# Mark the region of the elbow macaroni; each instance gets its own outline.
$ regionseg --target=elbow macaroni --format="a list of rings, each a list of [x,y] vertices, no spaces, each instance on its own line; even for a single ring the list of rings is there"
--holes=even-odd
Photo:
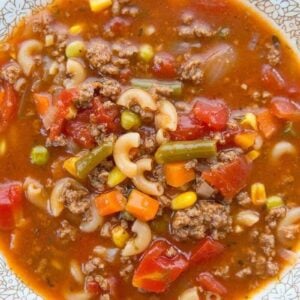
[[[29,177],[25,179],[23,186],[24,190],[27,200],[39,208],[44,209],[42,210],[47,210],[47,206],[49,198],[48,194],[46,191],[44,186],[38,181]]]
[[[114,148],[113,154],[114,160],[117,166],[123,174],[130,178],[136,177],[138,170],[137,164],[131,161],[129,156],[130,154],[130,150],[134,148],[137,148],[140,144],[140,135],[137,133],[128,133],[119,137],[116,142]]]
[[[124,92],[119,98],[116,104],[129,108],[132,104],[136,103],[143,109],[148,109],[152,111],[156,111],[157,109],[157,105],[153,98],[152,98],[150,94],[143,90],[135,88],[131,88]]]
[[[159,113],[155,115],[155,125],[157,129],[166,129],[171,131],[175,131],[177,128],[178,119],[177,112],[175,107],[170,101],[166,100],[161,100],[158,105],[158,109]]]
[[[25,75],[28,76],[31,74],[33,67],[35,63],[33,55],[36,54],[41,53],[43,47],[42,43],[37,40],[31,39],[33,40],[28,40],[22,43],[22,44],[18,53],[17,58],[18,62],[20,65]]]
[[[136,237],[129,240],[126,244],[125,248],[121,251],[122,256],[131,256],[139,254],[143,252],[149,245],[151,241],[152,237],[151,230],[148,224],[139,220],[136,220],[131,228],[132,232],[136,233]]]
[[[132,179],[136,187],[143,192],[150,195],[156,196],[160,196],[164,193],[164,189],[161,183],[149,181],[144,175],[144,171],[151,171],[152,169],[152,160],[149,158],[143,158],[145,159],[141,159],[136,163],[138,168],[137,176]]]
[[[72,77],[67,79],[64,82],[64,86],[67,88],[71,88],[75,87],[79,85],[85,80],[87,76],[86,71],[84,65],[80,62],[74,59],[68,59],[66,66],[67,75],[68,74]]]

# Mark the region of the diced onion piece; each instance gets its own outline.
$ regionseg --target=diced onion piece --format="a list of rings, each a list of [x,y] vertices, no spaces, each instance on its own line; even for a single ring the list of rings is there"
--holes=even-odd
[[[288,263],[293,265],[294,263],[295,265],[298,259],[298,254],[296,252],[283,248],[282,248],[278,250],[278,255],[284,260]]]
[[[281,141],[274,146],[271,153],[271,161],[274,162],[279,162],[281,158],[285,155],[295,156],[296,158],[297,152],[297,151],[294,145],[293,145],[289,142],[285,141]]]
[[[259,213],[255,211],[251,210],[246,210],[238,213],[236,217],[236,223],[240,225],[248,227],[252,227],[254,225],[259,221],[260,217]]]
[[[83,284],[84,280],[84,277],[80,266],[78,262],[74,260],[71,260],[70,265],[70,272],[75,281],[80,284]]]
[[[207,84],[212,84],[218,81],[226,76],[236,64],[237,56],[236,50],[231,45],[224,43],[220,43],[206,51],[203,55],[204,72]]]
[[[184,291],[178,298],[178,300],[197,300],[201,299],[199,297],[198,289],[197,287],[194,287],[190,288]]]

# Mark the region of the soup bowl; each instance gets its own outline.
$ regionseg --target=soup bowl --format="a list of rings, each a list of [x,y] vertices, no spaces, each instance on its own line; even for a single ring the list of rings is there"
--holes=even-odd
[[[272,23],[283,39],[287,39],[296,56],[299,55],[300,45],[300,0],[245,0],[245,8],[254,10],[258,13],[263,15],[265,19]],[[286,269],[281,275],[277,282],[272,282],[254,295],[253,298],[259,300],[295,300],[300,299],[300,258],[296,264]],[[30,13],[34,9],[48,4],[52,0],[0,0],[0,40],[4,38],[13,30],[13,26],[22,18]],[[7,300],[22,299],[30,300],[41,299],[29,288],[11,271],[4,258],[0,256],[0,299]]]

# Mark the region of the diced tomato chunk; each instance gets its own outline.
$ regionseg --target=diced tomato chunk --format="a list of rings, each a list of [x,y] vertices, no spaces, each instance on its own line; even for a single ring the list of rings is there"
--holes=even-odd
[[[218,168],[209,170],[202,173],[202,177],[210,184],[219,190],[225,197],[230,198],[234,197],[237,193],[247,185],[247,181],[251,171],[252,167],[251,162],[248,162],[244,156],[240,156],[233,161],[227,164],[223,165]]]
[[[199,122],[202,122],[210,128],[210,129],[219,131],[225,129],[229,118],[229,109],[225,102],[221,100],[211,100],[204,98],[200,98],[196,100],[196,102],[193,111],[196,118]]]
[[[0,230],[9,230],[13,229],[22,216],[23,191],[21,184],[17,183],[11,183],[7,184],[0,185]]]
[[[174,56],[168,53],[164,52],[160,52],[155,55],[153,64],[152,69],[152,73],[153,71],[154,75],[160,78],[174,78],[176,75],[176,65]]]
[[[71,121],[67,121],[64,127],[64,131],[66,135],[70,137],[75,143],[84,148],[91,148],[96,145],[95,144],[95,140],[91,133],[90,128],[88,123],[83,122],[74,120],[69,120]]]
[[[287,98],[283,97],[274,97],[271,101],[270,106],[270,110],[272,114],[281,119],[296,122],[300,121],[300,105],[297,103]]]
[[[216,241],[209,237],[208,237],[200,241],[200,242],[195,248],[192,252],[191,259],[191,261],[196,262],[203,262],[216,257],[220,255],[225,249],[224,245],[217,241]]]
[[[194,140],[199,138],[203,136],[204,134],[204,127],[201,123],[197,121],[193,115],[183,114],[178,114],[178,123],[176,131],[172,132],[170,132],[171,139],[174,140]]]
[[[276,69],[269,65],[263,65],[262,68],[262,81],[264,85],[265,88],[271,91],[277,92],[282,90],[286,87],[286,83],[285,80],[280,73]]]
[[[188,268],[189,263],[188,260],[184,254],[180,252],[180,250],[168,242],[164,240],[159,240],[154,242],[150,248],[146,251],[142,257],[140,262],[134,274],[132,283],[134,287],[141,288],[148,292],[161,293],[167,290],[170,284],[176,280],[180,275],[184,271]],[[168,256],[167,252],[172,246],[172,254]]]
[[[65,118],[67,114],[69,109],[78,93],[78,89],[71,89],[67,90],[63,90],[60,94],[58,98],[58,100],[56,104],[57,109],[53,124],[52,124],[50,128],[50,132],[49,136],[51,140],[53,140],[59,136],[61,134],[65,120]]]
[[[8,127],[9,126],[11,121],[16,117],[18,108],[18,98],[16,93],[14,90],[12,85],[5,81],[3,87],[4,87],[3,98],[0,103],[0,133],[4,132]]]
[[[202,272],[204,273],[200,273],[196,279],[196,282],[200,284],[202,288],[206,290],[217,294],[221,296],[223,296],[228,293],[228,292],[225,286],[212,275],[211,273],[207,272]]]
[[[91,117],[91,121],[98,124],[103,124],[107,126],[107,131],[110,132],[116,133],[120,132],[121,128],[120,121],[120,111],[118,107],[119,106],[114,105],[110,107],[105,107],[99,98],[95,98],[93,102]]]
[[[258,113],[257,116],[258,127],[259,129],[262,133],[265,138],[268,139],[272,137],[278,132],[282,125],[278,119],[273,115],[272,115],[268,109],[264,109],[264,110]]]

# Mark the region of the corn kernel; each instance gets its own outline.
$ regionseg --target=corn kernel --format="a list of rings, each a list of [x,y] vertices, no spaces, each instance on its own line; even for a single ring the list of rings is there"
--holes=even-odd
[[[171,206],[173,210],[177,210],[184,209],[190,207],[195,204],[195,203],[197,200],[197,194],[194,192],[193,192],[189,191],[191,192],[186,192],[179,195],[172,200],[171,205]]]
[[[268,209],[271,210],[271,209],[279,207],[284,206],[284,203],[282,198],[278,196],[272,196],[268,198],[267,197],[266,204]]]
[[[76,107],[72,105],[72,106],[69,107],[66,115],[66,119],[69,120],[74,119],[77,115],[77,111]]]
[[[112,0],[89,0],[90,7],[93,12],[99,12],[107,8],[112,5]]]
[[[63,166],[64,169],[68,172],[75,177],[78,177],[76,170],[76,163],[79,159],[81,157],[72,157],[64,161]]]
[[[7,143],[5,139],[0,139],[0,157],[4,155],[5,155],[5,154],[7,150]]]
[[[256,159],[260,156],[260,152],[256,150],[252,150],[246,154],[247,159],[251,160],[249,161],[254,161]]]
[[[256,205],[262,205],[266,203],[266,194],[265,185],[261,183],[256,183],[251,186],[251,199],[253,204]]]
[[[77,35],[81,33],[82,33],[83,29],[84,29],[83,25],[79,24],[77,24],[73,25],[69,30],[69,33],[73,35]]]
[[[249,132],[245,133],[237,134],[234,138],[235,143],[243,149],[247,149],[254,145],[256,138],[257,134],[254,132]]]
[[[125,175],[120,171],[118,167],[116,167],[109,173],[107,181],[107,185],[112,188],[112,187],[116,186],[122,182],[127,178],[126,175]]]
[[[257,120],[256,116],[252,113],[246,113],[246,114],[243,119],[242,118],[241,125],[242,125],[247,128],[251,128],[255,130],[257,130],[258,129],[257,124]]]
[[[127,231],[121,226],[117,226],[112,229],[112,240],[117,247],[119,248],[123,248],[126,244],[130,237]]]
[[[53,46],[55,41],[54,40],[54,35],[50,34],[49,34],[45,36],[45,46],[48,47]]]

